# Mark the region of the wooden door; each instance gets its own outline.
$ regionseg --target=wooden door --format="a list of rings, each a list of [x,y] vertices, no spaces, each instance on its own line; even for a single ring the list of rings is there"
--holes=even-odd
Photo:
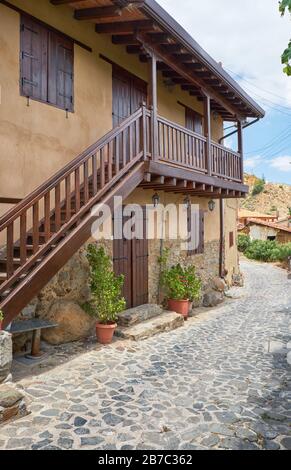
[[[115,127],[132,114],[139,108],[141,104],[147,100],[147,83],[118,66],[114,65],[113,68],[113,107],[112,111],[113,121],[113,127]]]
[[[129,240],[125,239],[119,240],[114,240],[113,245],[113,259],[114,271],[116,275],[123,274],[125,279],[122,294],[126,300],[127,308],[131,308],[148,303],[148,241],[146,238],[146,211],[144,210],[143,222],[144,226],[144,238],[141,240],[137,239]],[[123,217],[123,224],[129,219],[124,217]]]

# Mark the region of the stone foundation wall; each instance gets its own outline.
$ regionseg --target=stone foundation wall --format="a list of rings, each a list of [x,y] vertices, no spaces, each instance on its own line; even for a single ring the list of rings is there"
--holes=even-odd
[[[204,252],[203,254],[193,255],[189,256],[186,250],[181,251],[181,242],[178,240],[165,241],[161,246],[161,240],[151,240],[149,243],[149,303],[159,303],[162,299],[162,294],[159,288],[160,266],[158,262],[158,258],[161,253],[161,248],[170,248],[169,263],[173,265],[179,263],[184,266],[195,265],[198,276],[202,279],[203,287],[203,291],[206,291],[209,287],[213,278],[217,277],[219,274],[219,241],[210,241],[205,243]]]
[[[43,338],[53,344],[59,344],[63,342],[69,342],[91,334],[94,329],[94,321],[79,307],[90,300],[89,275],[89,266],[86,257],[86,245],[71,258],[71,259],[24,310],[17,320],[24,320],[35,316],[57,321],[60,325],[60,329],[49,330],[44,334]],[[181,242],[177,240],[164,241],[162,247],[170,249],[169,263],[174,264],[180,263],[184,265],[194,264],[203,283],[203,291],[206,292],[209,288],[213,279],[218,276],[219,268],[219,240],[205,242],[204,254],[188,256],[187,251],[181,251]],[[159,288],[160,266],[158,261],[161,251],[161,240],[149,240],[149,303],[160,303],[163,299],[163,295]],[[14,352],[29,350],[31,334],[21,334],[13,338]],[[111,241],[103,241],[98,243],[105,247],[107,253],[113,258],[113,249]]]

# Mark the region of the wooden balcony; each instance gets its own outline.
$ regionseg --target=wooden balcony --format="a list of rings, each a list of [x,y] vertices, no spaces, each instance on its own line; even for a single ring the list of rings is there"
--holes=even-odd
[[[210,159],[211,167],[208,169],[207,142],[207,138],[201,135],[195,133],[173,122],[169,121],[162,117],[158,117],[158,160],[173,165],[203,174],[241,183],[243,182],[241,155],[211,140],[210,151]]]
[[[160,116],[156,118],[156,126],[153,125],[153,118],[150,112],[147,110],[147,154],[150,160],[149,164],[155,174],[157,169],[160,169],[156,174],[179,179],[184,179],[189,182],[192,189],[191,182],[196,182],[202,184],[202,189],[207,193],[208,188],[212,193],[213,187],[223,189],[223,191],[218,191],[218,195],[223,196],[242,197],[247,193],[248,189],[243,183],[243,158],[241,154],[225,147],[211,140],[204,136],[191,131],[176,123],[170,121]],[[149,186],[154,187],[149,181]],[[185,188],[188,186],[185,181]]]

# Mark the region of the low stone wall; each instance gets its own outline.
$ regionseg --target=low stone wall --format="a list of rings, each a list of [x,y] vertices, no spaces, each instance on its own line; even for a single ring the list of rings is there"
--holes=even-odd
[[[71,259],[28,306],[24,309],[18,318],[24,320],[36,316],[53,320],[59,323],[60,327],[46,332],[43,338],[52,344],[59,344],[80,339],[93,333],[94,327],[94,321],[79,307],[90,300],[89,275],[89,266],[86,257],[86,245],[71,258]],[[203,293],[212,288],[212,280],[218,276],[219,266],[219,240],[206,242],[203,254],[189,256],[187,251],[181,251],[181,242],[177,240],[164,241],[162,245],[160,240],[149,240],[149,303],[161,303],[163,296],[159,289],[160,267],[158,260],[161,253],[161,247],[170,249],[169,261],[171,264],[194,265],[203,283]],[[31,334],[13,337],[14,352],[29,350]],[[113,257],[112,241],[100,242],[108,254]],[[197,304],[202,306],[203,300],[203,295]]]
[[[4,331],[0,331],[0,424],[13,419],[24,416],[27,414],[26,402],[23,394],[12,385],[11,369],[12,359],[12,338],[10,334]]]
[[[0,385],[10,381],[11,377],[10,373],[12,361],[12,338],[10,334],[4,331],[0,331]]]

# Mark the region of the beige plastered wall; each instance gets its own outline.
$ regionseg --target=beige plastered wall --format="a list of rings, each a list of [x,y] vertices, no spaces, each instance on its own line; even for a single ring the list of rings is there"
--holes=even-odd
[[[28,194],[86,148],[112,128],[112,66],[99,57],[102,54],[139,77],[147,81],[148,67],[140,62],[137,58],[126,53],[125,47],[112,45],[110,37],[96,34],[92,23],[74,21],[71,10],[68,6],[55,7],[47,0],[14,0],[10,2],[52,26],[93,48],[92,54],[75,44],[75,54],[74,73],[74,113],[70,113],[68,119],[64,111],[43,103],[31,100],[28,107],[26,97],[20,96],[19,85],[20,15],[16,12],[0,3],[0,78],[1,94],[0,117],[0,196],[21,198]],[[198,112],[203,113],[203,105],[179,87],[169,90],[164,84],[159,74],[158,87],[159,113],[165,117],[185,126],[185,111],[178,101],[193,108]],[[212,120],[212,129],[213,139],[217,140],[222,134],[222,121],[219,117]],[[7,210],[7,206],[0,206],[0,214]]]
[[[238,207],[238,199],[224,199],[224,227],[225,249],[225,267],[227,271],[227,275],[226,277],[228,282],[231,283],[233,274],[239,274],[239,261],[237,245],[237,229]],[[230,248],[230,233],[233,232],[234,237],[234,245]]]

